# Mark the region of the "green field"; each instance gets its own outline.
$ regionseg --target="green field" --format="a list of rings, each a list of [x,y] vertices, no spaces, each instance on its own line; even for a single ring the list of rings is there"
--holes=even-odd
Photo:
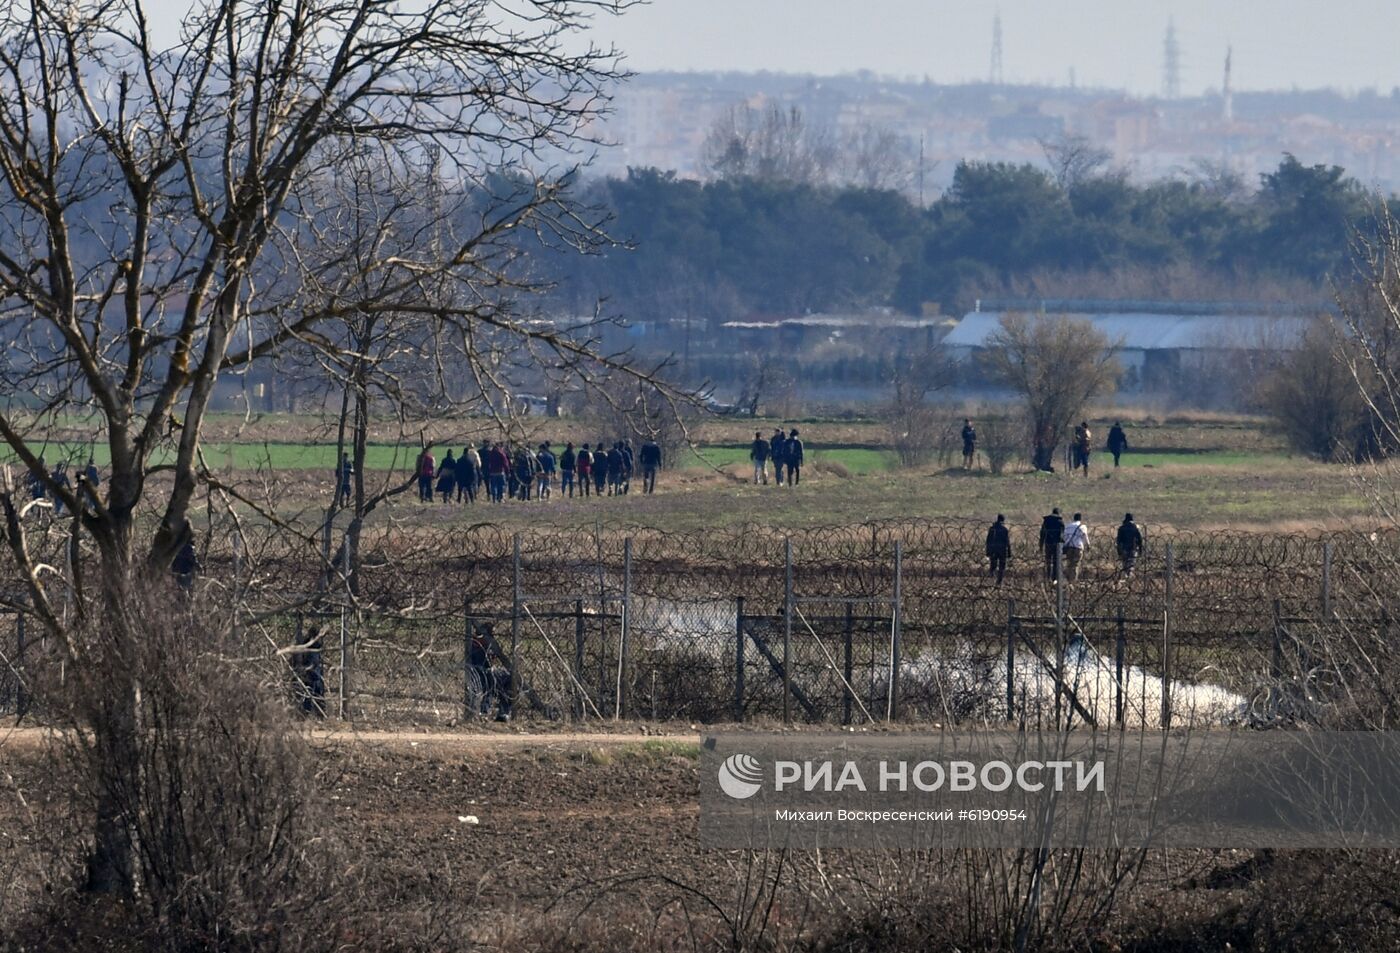
[[[525,526],[544,522],[574,525],[599,519],[685,530],[750,522],[797,526],[908,518],[989,520],[1001,511],[1024,533],[1052,506],[1083,511],[1094,526],[1105,527],[1130,510],[1151,527],[1299,530],[1371,525],[1373,510],[1360,475],[1347,468],[1290,456],[1258,420],[1208,418],[1136,422],[1129,427],[1133,448],[1115,471],[1109,453],[1095,452],[1089,479],[1063,471],[1052,474],[1031,472],[1018,462],[997,478],[981,466],[968,473],[948,460],[904,469],[887,445],[888,430],[874,420],[800,421],[807,450],[802,485],[797,490],[752,485],[747,439],[755,429],[793,421],[706,421],[693,430],[698,446],[674,453],[653,497],[634,492],[622,498],[565,499],[468,508],[420,505],[412,493],[391,500],[393,516],[408,526],[436,527],[445,522],[488,520]],[[324,427],[311,418],[276,417],[247,422],[233,418],[212,422],[204,452],[207,464],[228,479],[241,480],[286,515],[324,507],[332,494],[337,448]],[[371,492],[402,482],[418,449],[416,438],[395,445],[393,433],[379,433],[368,447],[366,471]],[[448,445],[458,451],[468,434],[481,434],[480,421],[441,421],[428,431],[440,461]],[[596,425],[565,420],[540,422],[535,439],[550,439],[556,448],[575,433],[597,433]],[[86,463],[91,444],[76,441],[44,447],[48,462]],[[91,448],[99,467],[106,466],[105,447]],[[155,462],[169,462],[169,451],[162,451]]]

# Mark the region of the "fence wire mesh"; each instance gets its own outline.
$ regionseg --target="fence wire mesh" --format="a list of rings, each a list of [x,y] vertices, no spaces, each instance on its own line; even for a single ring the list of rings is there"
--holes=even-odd
[[[1394,612],[1383,569],[1400,565],[1400,534],[1306,536],[1188,533],[1152,536],[1129,578],[1102,529],[1060,599],[1031,527],[1017,532],[1005,581],[996,586],[983,557],[984,525],[947,521],[882,521],[794,530],[754,525],[685,534],[609,524],[524,530],[482,524],[434,540],[430,559],[390,528],[365,534],[355,599],[287,595],[316,591],[317,580],[300,553],[272,535],[231,555],[213,550],[204,562],[209,585],[234,579],[242,643],[309,712],[370,723],[453,724],[496,715],[560,720],[623,717],[709,721],[786,717],[809,722],[858,723],[894,718],[937,722],[1004,721],[1037,723],[1067,714],[1100,722],[1236,717],[1273,704],[1281,652],[1297,652],[1297,632],[1334,625],[1387,627]],[[0,616],[0,713],[16,714],[23,692],[15,616]]]

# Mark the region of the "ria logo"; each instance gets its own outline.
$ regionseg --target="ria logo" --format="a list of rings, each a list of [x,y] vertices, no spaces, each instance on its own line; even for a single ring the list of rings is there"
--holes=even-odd
[[[742,800],[753,796],[761,789],[762,771],[758,760],[747,754],[734,754],[727,758],[721,765],[718,772],[718,782],[723,792],[731,798]]]

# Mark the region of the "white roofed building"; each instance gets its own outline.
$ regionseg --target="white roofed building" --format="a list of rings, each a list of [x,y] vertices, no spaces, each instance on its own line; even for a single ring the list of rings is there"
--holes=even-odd
[[[1010,313],[1040,314],[1051,319],[1076,319],[1090,322],[1115,344],[1119,361],[1125,371],[1124,389],[1153,388],[1170,384],[1184,371],[1226,362],[1235,357],[1244,362],[1261,353],[1293,350],[1323,310],[1255,303],[1062,300],[1047,299],[1026,301],[985,301],[962,318],[942,341],[953,358],[964,361],[974,356],[1000,327],[1002,318]]]

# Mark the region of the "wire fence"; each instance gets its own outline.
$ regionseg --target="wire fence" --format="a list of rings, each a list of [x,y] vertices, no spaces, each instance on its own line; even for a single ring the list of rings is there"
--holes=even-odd
[[[487,717],[581,720],[636,718],[708,722],[757,719],[855,724],[893,720],[1037,723],[1069,715],[1097,723],[1178,724],[1188,720],[1245,720],[1256,716],[1260,689],[1278,678],[1282,654],[1302,630],[1353,625],[1388,630],[1392,613],[1385,569],[1400,565],[1400,541],[1395,534],[1300,536],[1182,533],[1150,539],[1129,577],[1111,545],[1091,545],[1071,585],[1052,550],[1048,561],[1032,540],[1016,540],[1006,578],[997,586],[983,557],[984,526],[912,521],[799,530],[753,527],[688,534],[606,525],[516,532],[492,525],[473,526],[440,540],[430,561],[403,554],[390,533],[366,539],[364,567],[356,599],[286,595],[314,589],[294,553],[272,553],[231,565],[216,553],[207,561],[205,585],[233,584],[242,642],[308,713],[369,723],[450,725]],[[16,616],[0,617],[0,714],[22,711],[24,670],[37,649]]]

